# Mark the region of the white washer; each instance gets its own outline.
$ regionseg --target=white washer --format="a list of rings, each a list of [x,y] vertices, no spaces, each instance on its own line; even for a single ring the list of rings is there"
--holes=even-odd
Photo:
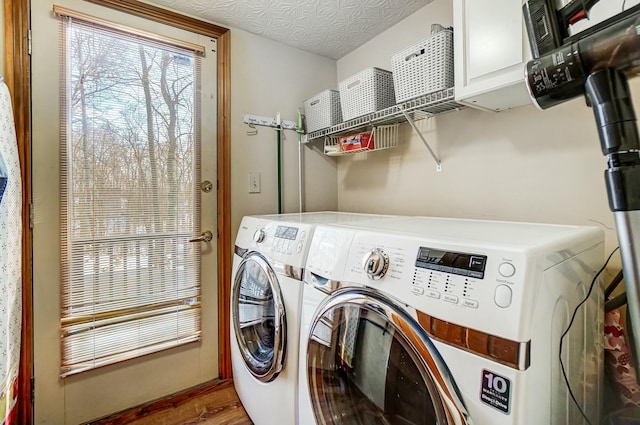
[[[244,217],[237,235],[232,273],[231,308],[231,349],[234,383],[240,399],[255,425],[294,425],[297,419],[297,374],[300,320],[299,316],[302,288],[302,273],[313,231],[318,223],[336,223],[385,218],[377,215],[329,212],[290,214]]]
[[[592,424],[599,424],[603,357],[601,340],[603,295],[599,279],[589,294],[590,285],[603,262],[603,232],[598,228],[432,218],[409,218],[354,226],[319,226],[314,233],[305,269],[300,342],[301,348],[299,383],[299,425],[336,425],[349,424],[532,425],[587,424],[569,394],[559,365],[560,340],[578,303],[589,293],[563,343],[562,357],[574,396]]]

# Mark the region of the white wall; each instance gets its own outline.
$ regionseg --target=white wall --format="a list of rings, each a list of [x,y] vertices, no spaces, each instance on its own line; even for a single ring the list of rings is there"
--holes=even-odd
[[[340,158],[338,166],[338,204],[340,210],[377,212],[588,225],[599,226],[606,231],[606,253],[617,246],[613,216],[609,209],[603,177],[606,161],[601,152],[592,110],[586,107],[583,99],[578,99],[546,111],[539,111],[532,105],[498,113],[469,109],[445,114],[417,123],[427,138],[438,151],[444,168],[439,174],[426,148],[406,124],[402,124],[399,147],[391,150],[369,153],[366,159]],[[396,52],[429,36],[431,23],[452,25],[452,1],[436,0],[429,5],[360,48],[338,61],[338,81],[368,66],[377,66],[391,70],[390,58]],[[639,82],[632,81],[636,100],[640,100]]]
[[[297,120],[297,108],[302,105],[304,100],[327,88],[336,87],[336,64],[335,60],[304,52],[238,29],[231,29],[232,100],[231,115],[231,195],[233,241],[242,217],[249,214],[277,213],[277,131],[267,127],[257,127],[258,135],[247,136],[249,128],[243,121],[243,114],[273,117],[280,111],[282,119],[293,121]],[[304,179],[305,183],[304,207],[305,211],[329,210],[337,208],[337,166],[335,161],[321,153],[321,147],[313,144],[303,146]],[[296,132],[283,131],[282,149],[283,203],[283,212],[298,212],[298,145]],[[261,174],[261,194],[248,194],[248,172],[257,172]]]

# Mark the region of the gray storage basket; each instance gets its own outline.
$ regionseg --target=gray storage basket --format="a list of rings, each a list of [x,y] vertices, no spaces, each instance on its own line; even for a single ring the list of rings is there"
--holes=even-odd
[[[449,29],[442,29],[426,39],[392,56],[392,66],[396,100],[398,103],[437,91],[443,90],[454,86],[453,47],[453,31]]]
[[[392,72],[378,68],[372,67],[364,70],[346,79],[339,83],[340,101],[342,109],[343,117],[345,121],[395,105],[395,98]]]
[[[342,114],[339,93],[337,90],[330,90],[328,89],[307,100],[303,103],[306,122],[306,132],[309,133],[336,125],[342,122]]]

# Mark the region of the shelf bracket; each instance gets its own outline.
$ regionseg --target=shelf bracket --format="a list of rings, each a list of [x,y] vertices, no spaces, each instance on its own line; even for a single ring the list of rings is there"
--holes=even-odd
[[[404,110],[401,111],[407,121],[410,125],[415,133],[419,136],[422,141],[427,148],[430,154],[433,158],[437,165],[436,169],[437,173],[442,171],[442,165],[440,160],[431,147],[419,129],[418,129],[413,120],[408,113]]]

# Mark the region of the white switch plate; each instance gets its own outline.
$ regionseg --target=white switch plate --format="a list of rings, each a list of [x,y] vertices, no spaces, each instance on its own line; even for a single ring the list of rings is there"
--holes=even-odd
[[[249,173],[248,176],[249,193],[260,193],[261,191],[260,177],[260,173]]]

